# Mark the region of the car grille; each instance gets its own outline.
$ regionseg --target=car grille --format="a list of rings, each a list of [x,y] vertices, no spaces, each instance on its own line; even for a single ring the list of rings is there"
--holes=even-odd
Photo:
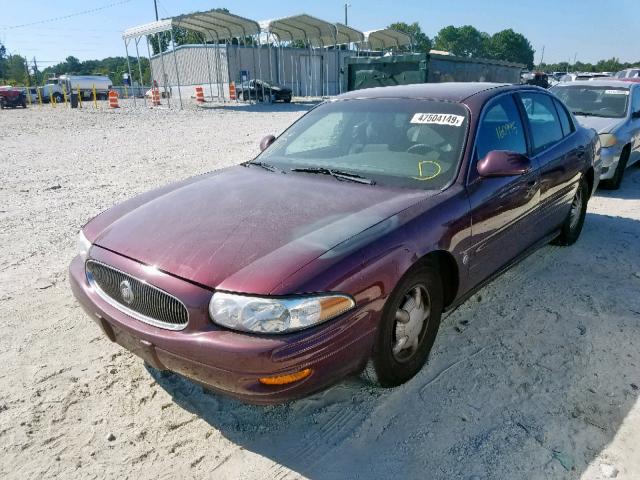
[[[89,259],[86,265],[86,271],[89,282],[103,299],[126,314],[146,323],[163,328],[174,330],[182,330],[188,322],[188,313],[184,304],[174,297],[160,289],[107,265]]]

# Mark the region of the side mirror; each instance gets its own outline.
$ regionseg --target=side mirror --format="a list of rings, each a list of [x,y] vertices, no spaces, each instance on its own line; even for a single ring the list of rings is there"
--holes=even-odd
[[[531,170],[532,166],[531,160],[526,156],[522,154],[510,151],[495,150],[489,152],[486,156],[477,163],[477,170],[479,175],[483,177],[498,177],[515,176],[524,174]]]
[[[263,151],[267,148],[275,141],[276,137],[273,135],[268,135],[264,137],[263,137],[260,143],[260,147],[261,151]]]

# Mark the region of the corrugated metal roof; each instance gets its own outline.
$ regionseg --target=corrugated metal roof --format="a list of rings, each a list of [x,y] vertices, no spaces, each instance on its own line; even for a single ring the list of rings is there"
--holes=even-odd
[[[261,22],[263,29],[277,36],[280,41],[303,41],[314,46],[327,46],[335,44],[337,32],[334,24],[325,21],[305,14],[299,15]]]
[[[368,45],[369,48],[376,50],[385,49],[395,47],[399,48],[403,46],[411,46],[411,37],[407,34],[394,29],[386,28],[387,29],[382,29],[365,32],[364,36],[365,36],[364,42]]]
[[[165,19],[133,27],[126,29],[123,33],[122,38],[126,40],[141,37],[146,35],[150,35],[161,32],[170,30],[172,26],[171,19]]]
[[[235,15],[220,9],[214,9],[203,12],[197,12],[178,16],[130,28],[124,31],[122,38],[126,40],[169,30],[173,27],[178,27],[204,34],[208,40],[227,40],[260,34],[260,26],[256,21]]]
[[[351,27],[344,25],[340,23],[336,23],[335,26],[337,30],[336,41],[337,39],[337,44],[358,43],[364,41],[364,33]]]
[[[203,12],[197,12],[179,16],[172,19],[174,25],[189,30],[198,32],[208,36],[210,40],[217,39],[230,39],[256,35],[260,33],[260,26],[256,21],[235,15],[219,9],[214,9]]]

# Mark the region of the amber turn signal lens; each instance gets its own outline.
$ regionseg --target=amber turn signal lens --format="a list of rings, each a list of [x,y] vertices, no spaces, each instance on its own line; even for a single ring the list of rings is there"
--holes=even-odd
[[[320,299],[320,305],[321,309],[320,316],[320,320],[323,321],[333,318],[349,310],[355,306],[355,302],[351,298],[343,296],[334,296]]]
[[[307,368],[301,371],[292,374],[279,376],[259,378],[260,383],[267,385],[282,385],[292,383],[303,379],[307,377],[312,373],[312,369]]]

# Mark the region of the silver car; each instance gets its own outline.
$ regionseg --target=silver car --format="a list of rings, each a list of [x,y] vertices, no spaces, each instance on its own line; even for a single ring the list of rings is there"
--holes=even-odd
[[[600,136],[602,166],[600,176],[601,186],[612,189],[618,189],[622,180],[625,168],[640,160],[640,84],[611,79],[607,80],[577,81],[567,84],[559,84],[549,89],[564,102],[582,125],[595,129]]]

